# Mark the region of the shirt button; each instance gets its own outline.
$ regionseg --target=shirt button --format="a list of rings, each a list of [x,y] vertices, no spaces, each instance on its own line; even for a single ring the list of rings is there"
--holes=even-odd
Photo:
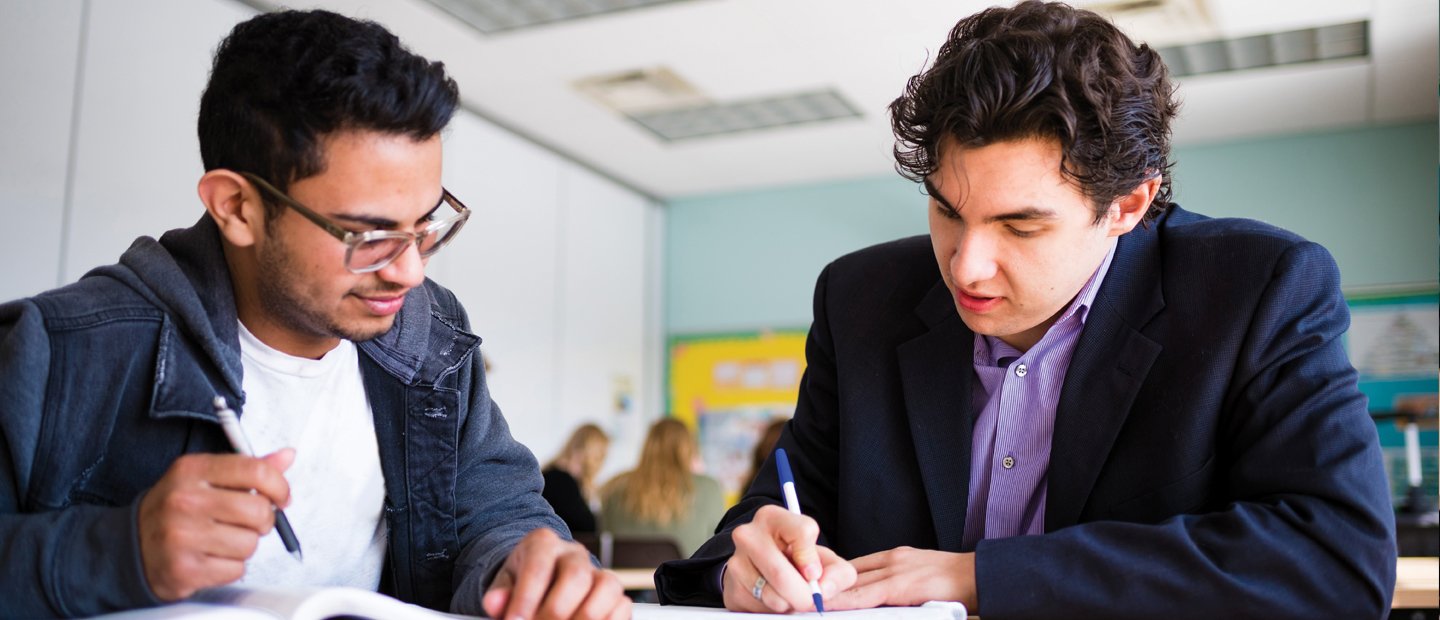
[[[1013,456],[1006,455],[1002,460],[1002,466],[1006,469],[1012,469],[1015,464],[1015,460]]]
[[[1026,376],[1028,372],[1028,367],[1024,364],[1019,364],[1015,369],[1015,375],[1022,378]]]

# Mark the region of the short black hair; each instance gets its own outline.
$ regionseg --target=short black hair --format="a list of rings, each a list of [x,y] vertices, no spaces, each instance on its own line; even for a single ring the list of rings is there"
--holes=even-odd
[[[325,167],[320,140],[336,131],[365,130],[429,139],[447,126],[459,104],[458,86],[445,73],[443,63],[430,61],[409,51],[382,25],[320,10],[267,12],[237,25],[217,48],[209,81],[201,99],[197,130],[205,170],[226,169],[257,174],[285,192],[290,183],[321,173]],[[267,214],[273,218],[280,208],[267,202]]]
[[[920,183],[937,169],[945,144],[970,147],[1027,138],[1056,139],[1062,147],[1061,173],[1076,182],[1093,204],[1097,225],[1111,202],[1157,174],[1163,175],[1161,187],[1145,216],[1147,221],[1159,216],[1170,205],[1170,123],[1179,111],[1169,73],[1158,52],[1144,44],[1137,45],[1102,15],[1061,4],[1030,0],[1009,8],[992,8],[963,19],[953,29],[930,68],[909,79],[904,93],[890,105],[897,169],[905,177]]]

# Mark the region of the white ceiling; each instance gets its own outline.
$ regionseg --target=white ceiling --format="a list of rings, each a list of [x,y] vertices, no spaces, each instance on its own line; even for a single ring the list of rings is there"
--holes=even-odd
[[[687,0],[485,36],[423,0],[298,0],[285,6],[323,8],[384,23],[418,53],[443,62],[460,86],[466,108],[647,194],[660,198],[890,174],[894,170],[886,106],[900,93],[906,79],[920,70],[959,18],[995,3],[987,0]],[[1437,25],[1440,15],[1436,0],[1193,0],[1201,2],[1213,20],[1213,34],[1232,37],[1370,19],[1370,58],[1188,77],[1181,81],[1182,115],[1175,128],[1175,143],[1183,145],[1437,117]],[[665,143],[634,123],[577,92],[572,85],[581,78],[655,66],[667,66],[717,102],[834,88],[862,111],[862,118]],[[1185,34],[1130,32],[1159,46],[1180,43]],[[269,7],[272,0],[250,0]]]

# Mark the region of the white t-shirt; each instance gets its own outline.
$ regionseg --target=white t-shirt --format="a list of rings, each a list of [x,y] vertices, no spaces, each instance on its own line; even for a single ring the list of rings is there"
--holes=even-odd
[[[262,538],[238,585],[347,586],[375,590],[379,585],[386,549],[386,526],[382,517],[385,489],[371,409],[364,388],[355,344],[345,340],[319,360],[291,356],[263,344],[241,324],[239,329],[246,398],[240,423],[258,455],[262,456],[286,447],[296,448],[295,462],[285,474],[290,486],[292,502],[285,511],[303,551],[303,564],[290,555],[274,530]]]

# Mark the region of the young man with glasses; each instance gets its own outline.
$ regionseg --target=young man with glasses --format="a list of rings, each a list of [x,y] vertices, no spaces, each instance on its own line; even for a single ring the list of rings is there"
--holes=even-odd
[[[0,616],[77,616],[156,605],[220,585],[349,586],[374,589],[429,607],[503,618],[626,618],[631,607],[614,575],[596,569],[543,499],[537,462],[512,436],[487,390],[476,336],[469,334],[465,312],[452,294],[424,277],[425,262],[460,231],[471,211],[441,186],[441,132],[458,106],[458,91],[441,66],[409,52],[383,27],[328,12],[284,12],[262,15],[238,25],[218,49],[198,119],[204,173],[197,187],[207,212],[193,227],[137,240],[116,265],[100,268],[70,286],[0,306]],[[235,455],[216,414],[225,405],[237,412],[260,457]],[[300,548],[275,537],[275,507],[283,508]]]
[[[1025,2],[965,17],[891,107],[898,167],[929,194],[929,235],[889,242],[836,259],[819,276],[797,409],[777,445],[787,451],[804,517],[786,511],[772,461],[694,558],[666,564],[656,573],[661,602],[716,605],[743,611],[808,611],[813,605],[807,579],[818,579],[827,610],[959,600],[981,618],[1082,618],[1381,617],[1387,612],[1395,581],[1394,521],[1376,431],[1341,341],[1349,320],[1335,263],[1323,248],[1286,231],[1249,220],[1206,218],[1169,203],[1169,126],[1177,110],[1168,73],[1157,51],[1135,43],[1102,16],[1057,3]]]

